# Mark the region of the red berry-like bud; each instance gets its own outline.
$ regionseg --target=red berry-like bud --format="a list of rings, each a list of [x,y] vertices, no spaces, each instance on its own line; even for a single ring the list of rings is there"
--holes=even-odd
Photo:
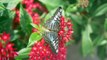
[[[70,30],[72,30],[72,25],[69,25],[68,28]]]
[[[8,45],[7,43],[6,49],[7,47],[10,51],[15,50],[13,48],[14,44],[10,43]]]
[[[0,41],[0,50],[2,47],[2,43]]]
[[[32,50],[35,51],[38,49],[35,47],[34,46]]]
[[[62,35],[64,32],[64,30],[60,30],[59,33],[59,35]]]
[[[4,31],[1,37],[2,40],[6,41],[10,40],[10,34],[8,34],[5,32]]]
[[[33,3],[34,0],[29,0],[29,3]]]
[[[68,22],[67,23],[68,27],[70,25],[72,25],[70,21]]]
[[[70,35],[74,32],[71,30],[69,30],[68,33]]]
[[[6,52],[5,49],[2,48],[1,51],[2,55],[5,56],[6,56]]]

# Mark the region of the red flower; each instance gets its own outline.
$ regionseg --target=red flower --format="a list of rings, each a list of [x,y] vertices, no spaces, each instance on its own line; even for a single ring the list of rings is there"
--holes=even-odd
[[[1,39],[5,41],[11,40],[10,39],[10,34],[8,34],[5,32],[3,32],[2,36],[1,34]]]
[[[60,19],[60,29],[59,33],[60,39],[66,42],[68,42],[71,38],[71,36],[73,32],[72,25],[70,21],[65,22],[65,18],[62,16]]]
[[[10,34],[8,34],[4,32],[0,37],[1,38],[0,41],[0,60],[14,60],[14,57],[17,56],[17,52],[16,52],[14,47],[13,49],[14,44],[9,42],[10,38]]]
[[[29,60],[66,60],[66,47],[65,47],[63,42],[60,42],[59,45],[59,52],[57,54],[53,53],[50,47],[44,40],[43,38],[40,42],[35,43],[33,47],[32,48],[32,49],[29,55],[30,56]]]

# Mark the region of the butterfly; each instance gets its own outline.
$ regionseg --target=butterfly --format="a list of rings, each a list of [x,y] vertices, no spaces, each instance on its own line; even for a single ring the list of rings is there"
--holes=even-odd
[[[45,31],[43,35],[44,38],[47,43],[49,43],[50,46],[53,52],[58,53],[58,49],[59,45],[58,46],[59,43],[58,32],[60,29],[60,18],[62,15],[62,11],[63,11],[62,7],[58,7],[58,8],[54,14],[44,25],[45,28],[49,30],[47,31]]]

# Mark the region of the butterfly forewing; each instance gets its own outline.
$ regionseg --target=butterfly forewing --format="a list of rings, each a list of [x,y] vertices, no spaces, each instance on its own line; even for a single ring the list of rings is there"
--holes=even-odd
[[[62,8],[60,6],[56,11],[54,15],[45,23],[45,27],[50,30],[57,31],[59,31],[60,27],[59,29],[60,18],[62,15]]]

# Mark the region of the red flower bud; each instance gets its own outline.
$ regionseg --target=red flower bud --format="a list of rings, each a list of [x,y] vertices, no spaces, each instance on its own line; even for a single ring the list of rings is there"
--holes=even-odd
[[[1,37],[1,39],[5,41],[5,42],[9,40],[10,40],[10,34],[8,34],[5,32],[4,31]]]

